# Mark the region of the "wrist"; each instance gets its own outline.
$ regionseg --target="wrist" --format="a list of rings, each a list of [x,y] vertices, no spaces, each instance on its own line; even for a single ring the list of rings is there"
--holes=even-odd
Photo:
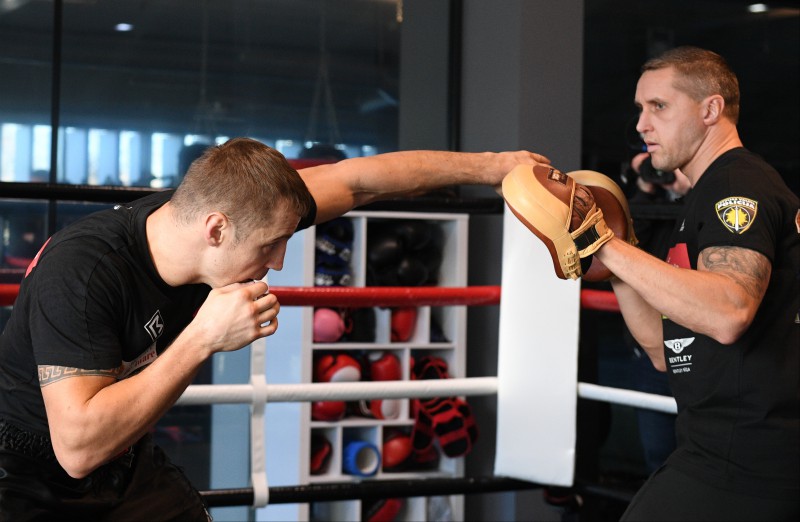
[[[215,350],[212,343],[207,341],[208,336],[204,334],[204,328],[202,324],[196,324],[196,321],[192,321],[175,339],[171,345],[169,346],[170,350],[183,351],[191,358],[191,363],[201,365],[215,353],[220,350]]]

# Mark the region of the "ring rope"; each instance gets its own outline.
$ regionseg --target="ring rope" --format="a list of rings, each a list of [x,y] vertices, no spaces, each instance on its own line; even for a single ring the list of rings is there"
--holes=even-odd
[[[428,286],[426,287],[271,287],[270,292],[277,296],[282,306],[326,306],[349,307],[398,306],[493,305],[500,304],[501,287],[497,286],[449,287]]]
[[[282,306],[312,306],[361,307],[418,306],[477,305],[496,305],[500,303],[501,286],[443,287],[280,287],[276,286],[269,289],[277,296]],[[581,308],[602,311],[619,312],[619,306],[614,294],[610,291],[583,289],[581,293]],[[12,306],[19,291],[19,285],[11,284],[0,284],[0,306]]]
[[[498,389],[498,377],[474,377],[435,380],[320,383],[288,384],[266,384],[262,393],[257,393],[254,387],[248,384],[230,385],[190,385],[178,400],[177,405],[224,404],[252,404],[256,401],[279,402],[352,401],[358,400],[410,398],[427,398],[447,396],[476,396],[496,394]],[[673,398],[655,394],[577,382],[577,397],[676,414],[677,408]]]

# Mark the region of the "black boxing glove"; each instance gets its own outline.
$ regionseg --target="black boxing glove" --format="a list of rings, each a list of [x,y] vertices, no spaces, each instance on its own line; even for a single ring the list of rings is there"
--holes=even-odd
[[[391,232],[398,237],[406,251],[418,251],[428,246],[432,239],[431,224],[418,220],[406,220],[395,223],[391,228]]]

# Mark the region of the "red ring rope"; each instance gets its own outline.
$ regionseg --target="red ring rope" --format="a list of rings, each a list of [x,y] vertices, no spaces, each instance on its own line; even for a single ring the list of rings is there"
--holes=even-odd
[[[457,287],[272,287],[271,291],[279,298],[283,306],[336,306],[340,307],[399,306],[494,305],[500,304],[501,286],[474,286],[465,288]],[[583,289],[581,293],[581,307],[590,310],[619,312],[619,305],[613,292],[599,290]],[[12,306],[19,291],[19,285],[11,284],[0,284],[0,306]]]
[[[491,305],[500,303],[500,286],[475,286],[466,288],[456,287],[272,287],[270,291],[276,295],[282,305],[295,306],[323,306],[354,307],[385,306],[434,306],[457,305]]]

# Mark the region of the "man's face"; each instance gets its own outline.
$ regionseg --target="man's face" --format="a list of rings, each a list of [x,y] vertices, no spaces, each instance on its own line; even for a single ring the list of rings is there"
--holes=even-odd
[[[651,156],[653,167],[663,171],[670,171],[685,167],[695,155],[704,137],[706,130],[703,120],[701,103],[693,100],[686,94],[674,87],[674,70],[672,67],[644,72],[638,82],[635,97],[635,104],[641,111],[636,129],[640,134]]]
[[[230,237],[219,249],[212,262],[210,286],[219,287],[238,282],[263,279],[270,269],[282,270],[287,243],[297,226],[300,217],[288,210],[286,204],[282,203],[272,212],[268,221],[256,227],[248,233],[239,232],[238,241],[232,241]]]

